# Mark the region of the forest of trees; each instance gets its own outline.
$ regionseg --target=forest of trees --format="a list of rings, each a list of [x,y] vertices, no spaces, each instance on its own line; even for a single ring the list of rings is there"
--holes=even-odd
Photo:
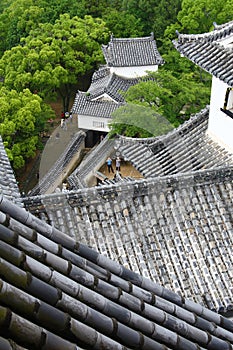
[[[54,116],[54,112],[48,103],[59,98],[64,102],[60,109],[67,110],[71,102],[72,93],[87,74],[98,68],[99,64],[104,63],[101,46],[109,41],[111,33],[116,37],[128,37],[149,36],[153,31],[160,53],[166,62],[154,76],[154,80],[141,83],[129,89],[125,97],[128,103],[147,108],[148,115],[164,115],[174,127],[185,119],[178,113],[185,107],[186,118],[209,103],[210,83],[210,76],[179,55],[171,41],[176,38],[176,30],[183,33],[198,33],[207,32],[213,28],[213,22],[220,24],[233,20],[233,9],[231,0],[102,0],[1,0],[0,5],[0,132],[10,160],[15,169],[23,167],[28,158],[33,157],[38,145],[40,132],[43,131],[46,121]],[[127,133],[125,129],[121,132]]]

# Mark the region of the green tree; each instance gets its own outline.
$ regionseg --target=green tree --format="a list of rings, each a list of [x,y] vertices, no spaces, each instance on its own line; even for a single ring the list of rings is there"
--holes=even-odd
[[[209,74],[209,84],[204,84],[200,82],[198,77],[196,77],[194,72],[184,73],[180,73],[179,77],[178,77],[164,67],[161,67],[159,71],[151,74],[150,75],[153,80],[142,81],[138,84],[129,88],[125,95],[126,101],[153,108],[157,113],[164,116],[173,126],[177,126],[185,120],[183,119],[188,119],[192,113],[198,112],[202,108],[206,106],[209,103],[211,78]]]
[[[79,0],[78,2],[74,0],[38,0],[37,2],[40,7],[44,9],[44,16],[42,21],[40,22],[46,23],[50,23],[54,24],[57,19],[59,19],[60,15],[65,13],[69,14],[71,18],[75,16],[81,17],[82,18],[89,13],[87,12],[86,7],[86,0]]]
[[[130,103],[120,107],[113,113],[113,119],[110,125],[111,129],[109,133],[109,138],[117,134],[122,135],[129,137],[145,138],[158,136],[164,134],[173,129],[173,127],[168,121],[168,120],[161,115],[157,113],[153,107],[144,107],[146,106]]]
[[[37,95],[33,94],[27,89],[21,92],[18,92],[14,90],[9,91],[4,86],[0,90],[0,135],[2,136],[8,156],[15,169],[20,168],[25,164],[26,159],[34,156],[37,146],[39,138],[39,133],[43,130],[45,121],[49,118],[53,116],[53,112],[48,106],[44,104],[41,98]]]
[[[64,14],[56,21],[54,25],[48,23],[39,25],[37,29],[31,31],[27,37],[21,40],[21,44],[4,53],[0,61],[0,75],[4,80],[4,85],[9,89],[14,89],[19,92],[26,88],[32,92],[36,92],[43,97],[51,97],[56,92],[62,97],[64,110],[68,110],[72,92],[77,85],[77,81],[88,71],[95,68],[103,59],[100,43],[105,42],[109,34],[102,19],[94,19],[90,16],[85,16],[84,20],[77,17],[70,18],[69,14]]]
[[[5,50],[9,50],[14,46],[19,44],[21,37],[24,37],[28,35],[31,29],[37,28],[38,24],[43,21],[44,9],[36,5],[34,0],[13,0],[9,5],[5,7],[4,11],[0,15],[0,55],[1,57]]]
[[[103,19],[106,23],[106,26],[109,28],[110,32],[114,34],[114,36],[119,38],[121,37],[125,38],[130,37],[136,37],[143,36],[143,30],[141,21],[138,19],[133,15],[125,11],[119,11],[115,9],[107,9],[103,15]]]
[[[217,22],[219,24],[225,23],[232,20],[233,14],[232,0],[198,0],[194,1],[190,0],[183,0],[181,5],[181,9],[177,15],[177,21],[169,26],[165,32],[165,36],[175,37],[175,31],[177,30],[184,33],[191,34],[202,33],[209,32],[213,27],[213,22]]]
[[[157,5],[157,6],[154,7],[153,14],[153,21],[151,25],[159,48],[162,44],[164,39],[164,32],[169,25],[176,22],[177,20],[177,15],[179,12],[181,8],[181,0],[160,0]]]
[[[132,0],[122,0],[122,9],[133,15],[141,21],[143,28],[144,34],[147,35],[153,31],[156,38],[162,39],[164,31],[168,25],[176,21],[176,16],[180,8],[181,0],[138,0],[140,1]]]

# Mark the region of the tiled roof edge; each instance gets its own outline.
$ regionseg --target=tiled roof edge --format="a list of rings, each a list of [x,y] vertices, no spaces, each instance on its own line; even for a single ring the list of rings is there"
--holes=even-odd
[[[201,117],[207,117],[207,113],[209,112],[209,105],[205,105],[207,106],[197,113],[193,115],[186,121],[177,127],[170,131],[166,134],[154,137],[144,138],[135,138],[118,135],[118,137],[120,140],[133,142],[138,143],[149,143],[147,144],[153,143],[157,141],[163,141],[168,138],[180,132],[189,125],[190,125],[195,122],[195,121]]]
[[[217,25],[213,31],[200,34],[182,34],[177,31],[176,32],[176,33],[178,37],[178,42],[182,42],[195,40],[212,41],[219,40],[232,34],[233,34],[233,21],[232,21],[227,24],[218,26]]]
[[[39,201],[40,202],[50,198],[54,201],[58,198],[62,196],[70,203],[76,202],[77,204],[85,202],[87,205],[98,198],[102,200],[109,200],[110,195],[112,199],[116,196],[124,199],[126,194],[139,195],[147,195],[148,190],[152,193],[157,191],[160,187],[163,191],[170,190],[174,190],[183,188],[187,188],[192,184],[196,186],[203,184],[210,184],[222,182],[224,180],[228,179],[233,180],[233,166],[214,168],[213,169],[201,170],[185,173],[145,179],[140,179],[128,182],[117,183],[89,188],[80,189],[66,193],[55,193],[48,195],[44,195],[22,198],[27,207],[27,202]]]

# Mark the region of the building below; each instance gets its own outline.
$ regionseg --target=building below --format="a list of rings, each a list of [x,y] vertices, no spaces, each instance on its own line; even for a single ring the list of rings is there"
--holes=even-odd
[[[112,113],[125,103],[122,93],[128,90],[129,87],[138,83],[140,79],[147,76],[149,71],[153,72],[158,70],[158,66],[164,63],[164,62],[157,49],[153,34],[151,36],[140,38],[114,38],[112,35],[109,44],[101,46],[106,62],[106,66],[102,67],[93,75],[91,84],[87,92],[78,91],[72,108],[72,113],[77,115],[79,128],[85,130],[91,130],[104,133],[109,132],[110,128],[109,125],[112,120]]]

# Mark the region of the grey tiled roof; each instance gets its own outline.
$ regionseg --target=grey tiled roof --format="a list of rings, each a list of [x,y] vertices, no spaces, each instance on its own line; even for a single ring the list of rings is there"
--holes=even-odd
[[[43,218],[47,218],[52,225],[114,260],[169,289],[173,290],[180,295],[220,312],[225,312],[233,309],[233,290],[232,286],[233,270],[232,250],[233,244],[233,209],[232,205],[233,193],[233,170],[231,166],[217,169],[197,171],[189,174],[181,174],[131,182],[121,182],[112,185],[90,188],[64,194],[58,194],[29,198],[25,199],[25,204],[32,212]]]
[[[233,350],[233,322],[161,286],[151,281],[98,253],[79,241],[74,240],[66,235],[0,196],[0,203],[0,327],[0,349],[19,349],[18,345],[28,350],[43,349],[69,350],[90,349],[106,349],[123,350],[130,349],[153,350],[185,349],[196,350],[212,349]],[[172,251],[172,242],[164,240]],[[140,250],[144,247],[139,245],[134,247]],[[178,242],[178,250],[183,242]],[[159,241],[161,233],[155,239]],[[158,246],[157,254],[161,253]],[[67,198],[72,202],[72,196]],[[208,252],[208,247],[202,246]],[[203,235],[199,239],[204,240]]]
[[[133,38],[116,38],[112,36],[110,42],[106,45],[102,45],[102,48],[105,59],[109,67],[122,67],[139,66],[156,65],[160,65],[164,63],[162,58],[157,49],[156,42],[152,33],[151,36],[147,37]]]
[[[137,140],[130,138],[120,138],[117,143],[118,150],[125,159],[131,162],[138,171],[146,178],[182,173],[192,172],[197,170],[214,168],[223,166],[228,164],[233,166],[233,155],[215,142],[206,134],[208,123],[209,108],[207,107],[192,117],[178,128],[164,136],[142,140]]]
[[[233,21],[229,21],[231,22],[224,23],[220,25],[219,25],[215,22],[213,23],[215,31],[216,30],[226,29],[227,31],[231,30],[231,26],[233,23]]]
[[[62,178],[62,175],[63,171],[78,151],[81,145],[84,140],[86,135],[83,131],[78,131],[73,137],[70,141],[68,145],[54,164],[44,176],[39,181],[37,185],[30,191],[30,195],[34,195],[43,194],[47,192],[49,188],[53,187],[56,182],[59,178]],[[52,146],[56,148],[56,144]]]
[[[137,66],[158,65],[163,63],[163,61],[157,50],[156,43],[152,34],[151,37],[123,39],[117,39],[112,37],[109,45],[103,46],[103,50],[107,64],[106,66],[102,67],[97,71],[93,75],[91,84],[87,92],[77,92],[72,109],[73,113],[76,113],[80,115],[98,117],[111,118],[114,111],[120,106],[125,103],[124,97],[121,95],[121,91],[127,91],[129,87],[133,86],[139,82],[139,78],[132,78],[130,79],[118,76],[114,73],[110,73],[110,67],[115,65],[118,66]],[[111,60],[108,59],[111,55]]]
[[[89,98],[93,100],[105,94],[106,94],[116,102],[124,102],[124,98],[121,94],[122,90],[124,92],[128,90],[132,86],[138,83],[141,80],[138,78],[133,78],[129,79],[118,76],[115,73],[111,74],[109,70],[105,68],[98,71],[94,73],[93,77],[92,82],[87,92],[90,93]]]
[[[94,73],[93,77],[92,82],[87,92],[77,92],[72,109],[73,112],[78,114],[90,116],[100,117],[111,118],[112,113],[118,108],[125,103],[124,97],[122,96],[122,92],[126,92],[130,87],[138,83],[141,79],[137,78],[133,78],[129,79],[120,77],[115,74],[110,73],[109,69],[105,68],[101,68],[101,69]]]
[[[12,200],[19,205],[22,205],[22,202],[21,197],[16,179],[14,173],[7,155],[5,150],[1,136],[0,137],[0,193],[3,193],[6,197],[7,198]]]
[[[92,99],[84,92],[78,92],[76,95],[72,109],[73,113],[77,113],[79,115],[90,116],[107,118],[111,118],[112,113],[118,108],[121,104],[107,100],[100,100],[92,101]]]
[[[209,33],[200,34],[192,35],[178,34],[178,39],[173,42],[175,47],[182,55],[186,57],[199,66],[211,74],[216,77],[223,81],[230,86],[233,86],[233,51],[232,46],[227,48],[223,46],[221,40],[229,37],[233,37],[233,21],[229,22],[229,23],[222,26],[216,26],[216,29]]]
[[[87,183],[90,176],[93,177],[93,174],[105,163],[105,159],[110,156],[114,149],[114,140],[109,140],[107,136],[106,138],[90,151],[80,164],[72,173],[68,178],[68,181],[72,189],[76,189],[88,187]]]

